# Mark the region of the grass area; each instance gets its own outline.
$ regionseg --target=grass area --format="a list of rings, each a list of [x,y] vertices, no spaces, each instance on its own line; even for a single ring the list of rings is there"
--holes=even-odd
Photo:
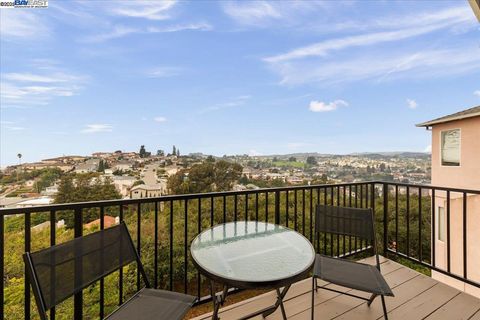
[[[277,167],[289,167],[300,168],[300,169],[304,168],[304,166],[305,164],[301,162],[291,161],[276,161],[272,162],[272,164]]]

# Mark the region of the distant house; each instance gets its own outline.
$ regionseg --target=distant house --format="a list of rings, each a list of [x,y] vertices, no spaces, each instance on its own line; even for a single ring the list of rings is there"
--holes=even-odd
[[[19,202],[15,204],[15,207],[30,207],[37,206],[48,205],[53,203],[53,198],[46,196],[42,196],[44,197],[34,198],[30,199]]]
[[[94,172],[98,171],[98,170],[100,163],[100,159],[95,159],[90,159],[85,162],[75,166],[75,173],[87,173]]]
[[[480,106],[469,109],[416,125],[432,131],[432,155],[431,160],[432,174],[432,184],[454,188],[480,190]],[[433,241],[436,259],[435,265],[440,268],[447,268],[447,223],[450,228],[451,250],[450,254],[451,272],[462,275],[463,269],[463,257],[469,257],[467,264],[468,278],[480,283],[480,195],[467,194],[467,214],[466,233],[468,246],[466,255],[463,251],[462,242],[457,240],[463,238],[463,194],[451,192],[448,203],[446,191],[436,190],[435,195],[435,206],[434,211],[435,227],[435,237]],[[480,298],[480,290],[477,288],[432,270],[432,277]],[[450,220],[447,221],[448,208],[450,208]]]
[[[122,160],[123,161],[118,161],[114,166],[114,171],[126,171],[134,169],[135,163],[134,161]]]
[[[143,184],[133,187],[130,191],[130,195],[132,199],[139,198],[159,197],[160,196],[166,193],[166,188],[164,184],[160,184],[148,185]]]
[[[128,196],[129,194],[130,189],[134,183],[137,179],[135,177],[129,176],[113,176],[112,179],[113,183],[115,186],[118,192],[124,197]]]

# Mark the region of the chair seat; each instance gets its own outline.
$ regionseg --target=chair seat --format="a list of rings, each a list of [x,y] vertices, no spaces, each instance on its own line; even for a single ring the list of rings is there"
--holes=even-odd
[[[317,253],[313,271],[313,276],[328,282],[354,289],[376,294],[378,295],[393,296],[393,293],[376,266],[336,258],[328,257]]]
[[[151,319],[160,320],[170,320],[183,319],[184,316],[193,304],[196,298],[195,297],[179,293],[153,289],[145,288],[137,293],[128,301],[106,318],[109,320],[147,320]]]

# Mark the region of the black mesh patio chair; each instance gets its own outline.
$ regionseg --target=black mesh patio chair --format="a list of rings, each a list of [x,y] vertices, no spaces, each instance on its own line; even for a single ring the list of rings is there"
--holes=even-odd
[[[375,266],[327,256],[320,254],[316,254],[312,280],[312,298],[311,319],[314,320],[314,294],[319,288],[328,290],[361,299],[366,300],[369,307],[377,295],[381,297],[382,306],[385,319],[388,319],[384,296],[393,296],[393,293],[381,274],[375,232],[373,211],[369,209],[350,208],[318,205],[316,209],[315,218],[315,238],[320,237],[320,233],[341,236],[355,237],[371,244],[376,260]],[[323,286],[318,286],[317,279],[319,278],[328,282],[353,289],[371,293],[370,299],[337,290]]]
[[[154,319],[158,320],[163,319],[167,320],[182,319],[193,304],[195,297],[178,293],[152,289],[125,223],[120,223],[119,225],[32,253],[28,252],[23,255],[27,271],[41,319],[47,320],[47,311],[85,288],[117,270],[135,261],[146,286],[135,294],[106,318],[112,320],[127,319],[143,320]]]

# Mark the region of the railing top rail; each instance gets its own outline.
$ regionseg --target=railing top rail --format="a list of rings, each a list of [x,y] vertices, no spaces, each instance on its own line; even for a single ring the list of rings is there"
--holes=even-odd
[[[292,186],[273,188],[266,188],[237,191],[229,191],[191,194],[167,195],[155,197],[132,199],[122,199],[95,201],[71,203],[54,204],[19,208],[0,208],[0,216],[20,214],[36,212],[43,212],[69,210],[74,210],[80,208],[94,208],[105,207],[143,203],[151,203],[195,199],[239,195],[280,192],[284,191],[307,190],[312,189],[336,187],[371,184],[374,181],[366,181],[362,182],[358,182],[333,184],[306,185],[298,186]]]
[[[73,210],[81,208],[95,208],[137,204],[140,203],[148,203],[163,202],[194,199],[218,197],[238,195],[243,195],[267,193],[301,190],[310,190],[312,189],[349,186],[372,184],[384,184],[396,186],[401,186],[455,192],[473,194],[480,194],[480,190],[475,190],[455,188],[420,184],[403,183],[387,181],[364,181],[360,182],[356,182],[332,184],[305,185],[299,186],[293,186],[273,188],[266,188],[249,190],[216,192],[191,194],[171,195],[156,197],[132,199],[121,199],[97,201],[58,204],[16,208],[0,208],[0,216],[12,215],[36,212],[43,212],[69,210]]]

